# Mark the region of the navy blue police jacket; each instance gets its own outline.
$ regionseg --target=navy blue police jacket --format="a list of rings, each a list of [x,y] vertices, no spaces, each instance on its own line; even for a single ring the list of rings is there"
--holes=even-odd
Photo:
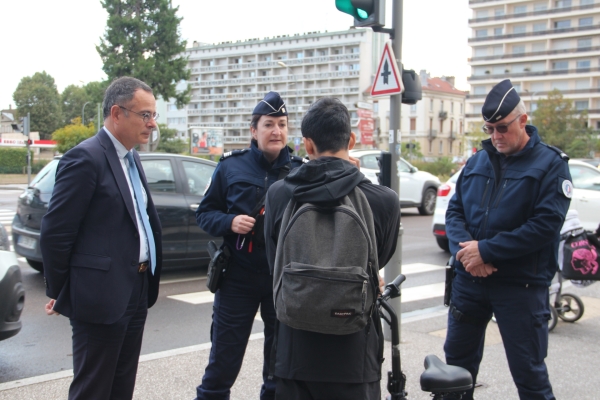
[[[549,285],[557,270],[557,255],[560,230],[570,203],[572,188],[567,156],[559,150],[541,142],[536,126],[526,125],[526,131],[530,138],[524,149],[504,160],[504,168],[500,165],[504,156],[496,150],[489,139],[482,142],[483,149],[468,160],[457,182],[455,195],[450,201],[446,215],[446,230],[450,245],[451,253],[455,255],[461,248],[458,243],[477,239],[479,251],[484,262],[492,264],[498,270],[484,280],[488,282],[515,284]],[[455,261],[456,273],[471,277],[460,262]]]
[[[253,239],[241,236],[231,230],[232,221],[238,215],[250,215],[257,204],[264,196],[271,185],[278,180],[282,168],[294,168],[302,165],[304,161],[299,157],[289,155],[292,151],[288,146],[284,147],[273,163],[269,162],[258,148],[256,142],[252,140],[251,147],[226,153],[222,157],[214,172],[208,187],[196,212],[197,223],[205,231],[212,236],[224,238],[224,245],[228,246],[232,255],[232,260],[234,264],[258,273],[270,274],[264,246],[250,245]],[[236,245],[243,242],[242,249],[237,250]]]

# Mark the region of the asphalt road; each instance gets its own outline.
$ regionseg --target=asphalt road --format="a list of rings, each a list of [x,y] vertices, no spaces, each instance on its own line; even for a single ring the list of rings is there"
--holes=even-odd
[[[44,305],[47,301],[42,275],[29,267],[24,259],[19,258],[26,294],[25,308],[21,318],[23,325],[21,332],[14,337],[0,342],[0,383],[71,369],[72,365],[71,328],[65,317],[47,316],[44,312]],[[198,268],[190,270],[167,270],[163,272],[159,298],[155,306],[151,309],[146,323],[142,354],[148,354],[191,346],[208,342],[212,311],[212,299],[205,286],[206,269]],[[438,248],[431,232],[431,217],[418,215],[417,209],[407,209],[402,215],[403,229],[403,265],[414,264],[410,268],[408,278],[402,288],[408,292],[428,288],[432,285],[440,285],[444,278],[443,266],[448,256]],[[441,293],[435,291],[431,294],[426,289],[415,299],[402,304],[402,313],[409,313],[421,310],[427,312],[441,305]],[[11,210],[14,214],[19,191],[0,190],[0,215],[5,226],[10,230]],[[258,315],[253,328],[253,333],[262,332],[263,325]],[[415,263],[431,264],[424,267],[427,272],[418,272],[422,267]]]

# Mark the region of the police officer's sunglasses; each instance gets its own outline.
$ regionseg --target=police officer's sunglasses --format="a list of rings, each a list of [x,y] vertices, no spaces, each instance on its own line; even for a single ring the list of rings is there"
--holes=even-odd
[[[483,125],[482,128],[483,132],[490,135],[494,133],[494,131],[495,131],[501,134],[504,134],[508,132],[508,128],[510,124],[511,124],[522,116],[524,114],[519,114],[516,118],[506,124],[496,125],[498,126]]]

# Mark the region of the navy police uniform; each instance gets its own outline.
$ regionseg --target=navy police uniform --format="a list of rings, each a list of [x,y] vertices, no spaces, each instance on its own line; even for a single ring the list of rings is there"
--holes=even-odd
[[[263,200],[268,188],[281,177],[281,169],[287,171],[301,165],[305,160],[290,155],[292,150],[286,146],[271,164],[253,140],[250,148],[229,152],[222,156],[196,214],[199,226],[212,236],[224,238],[224,245],[229,248],[232,258],[225,278],[215,296],[211,332],[212,346],[209,361],[201,385],[197,387],[197,399],[229,399],[230,389],[238,375],[258,307],[265,327],[263,378],[260,400],[274,399],[275,383],[268,379],[268,364],[273,337],[276,317],[273,303],[272,282],[263,241],[253,235],[238,235],[231,230],[232,221],[238,215],[250,215],[259,202]],[[254,108],[253,115],[287,116],[285,104],[276,92],[271,92]]]
[[[554,399],[545,363],[548,344],[548,321],[550,317],[548,286],[557,269],[557,254],[560,230],[570,203],[572,187],[566,155],[557,149],[542,143],[535,127],[527,124],[525,130],[530,139],[522,150],[509,156],[498,153],[490,139],[482,141],[483,149],[470,158],[457,181],[456,194],[450,202],[446,215],[446,229],[453,256],[461,249],[459,242],[477,240],[479,252],[484,262],[491,264],[498,270],[485,278],[473,277],[459,261],[454,262],[456,274],[452,288],[447,337],[444,348],[448,364],[464,367],[471,372],[475,381],[483,354],[485,331],[492,314],[496,317],[508,360],[509,367],[521,399]],[[494,87],[487,97],[482,112],[485,120],[494,123],[506,118],[521,100],[508,79]],[[472,400],[473,390],[465,397]]]

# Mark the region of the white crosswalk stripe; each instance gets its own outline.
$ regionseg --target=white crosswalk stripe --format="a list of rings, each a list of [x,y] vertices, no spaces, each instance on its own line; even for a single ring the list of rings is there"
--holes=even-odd
[[[402,289],[401,303],[405,303],[439,297],[443,296],[444,292],[444,282],[431,284]],[[168,296],[169,299],[180,301],[193,305],[212,303],[214,300],[214,294],[208,291],[202,291],[176,295]],[[402,266],[403,275],[407,275],[438,270],[443,270],[445,267],[430,264],[416,263]]]
[[[8,224],[12,223],[15,214],[15,210],[1,209],[0,210],[0,221],[4,226],[6,228]]]

